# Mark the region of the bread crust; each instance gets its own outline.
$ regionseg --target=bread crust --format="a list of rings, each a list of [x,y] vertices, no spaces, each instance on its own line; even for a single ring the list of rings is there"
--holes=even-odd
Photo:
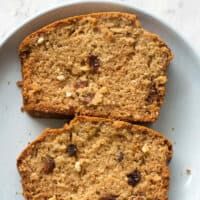
[[[97,18],[101,18],[102,16],[117,17],[124,17],[132,21],[133,23],[133,25],[135,25],[138,27],[140,27],[140,23],[136,15],[127,13],[119,12],[100,12],[98,13],[94,13],[82,15],[69,17],[64,19],[58,20],[47,25],[32,33],[25,38],[21,43],[19,47],[19,53],[21,53],[25,50],[26,50],[27,45],[29,46],[32,41],[33,38],[36,37],[42,33],[50,32],[51,31],[55,29],[59,26],[74,23],[74,22],[89,16]]]

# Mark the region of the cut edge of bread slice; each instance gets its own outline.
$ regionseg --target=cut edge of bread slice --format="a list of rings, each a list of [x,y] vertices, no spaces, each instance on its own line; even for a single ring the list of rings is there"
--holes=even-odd
[[[37,154],[38,150],[36,147],[45,141],[49,137],[55,136],[56,137],[62,135],[63,133],[67,134],[71,134],[72,130],[73,132],[75,126],[86,123],[97,124],[111,123],[110,126],[112,126],[116,129],[122,131],[125,129],[128,130],[142,132],[139,134],[146,134],[151,137],[155,140],[159,139],[162,140],[163,148],[168,148],[164,155],[166,157],[161,161],[160,167],[157,172],[155,169],[150,169],[151,167],[154,168],[152,160],[148,161],[151,163],[149,167],[152,174],[148,174],[148,173],[144,175],[145,180],[151,179],[149,181],[156,187],[157,181],[163,182],[159,186],[159,191],[154,191],[156,189],[150,189],[151,185],[146,185],[146,190],[152,190],[158,195],[150,193],[149,196],[153,196],[160,200],[167,200],[169,186],[170,172],[168,165],[172,157],[172,145],[167,138],[166,138],[158,132],[153,130],[152,129],[137,125],[133,125],[129,123],[121,121],[114,121],[110,119],[91,117],[79,116],[70,122],[70,124],[65,124],[64,128],[56,129],[47,129],[34,141],[28,145],[25,149],[20,155],[17,160],[17,167],[19,172],[21,176],[21,180],[23,188],[24,195],[27,200],[33,200],[29,190],[32,188],[26,185],[32,184],[30,177],[32,176],[26,168],[28,167],[31,168],[31,164],[26,162],[26,158],[32,155],[34,160],[34,154]],[[141,189],[142,185],[138,190],[141,191],[137,193],[137,183],[133,182],[129,179],[131,175],[126,173],[127,177],[124,179],[129,182],[126,187],[131,187],[128,189],[132,191],[133,197],[136,197],[136,199],[144,198],[147,196],[142,196],[142,191],[145,189]],[[112,192],[118,190],[115,190],[116,185],[110,194],[107,189],[100,194],[103,195],[98,198],[102,199],[110,197],[116,197],[113,199],[117,200],[119,197],[123,198],[123,192],[126,193],[126,190],[116,195]],[[46,199],[60,199],[64,199],[58,195],[60,194],[54,194],[54,192],[49,192],[52,194],[44,194]],[[81,171],[78,155],[73,162],[75,163],[75,171],[82,176]],[[141,150],[144,155],[148,157],[150,151],[146,145],[144,145]],[[137,178],[136,176],[138,171],[136,169],[133,175],[137,182]],[[47,174],[42,176],[51,176],[52,171],[48,172],[47,170]],[[143,178],[139,177],[143,180],[141,184],[145,184]],[[93,169],[96,174],[97,169]],[[96,196],[92,192],[91,196]],[[123,167],[122,169],[126,171],[126,168]],[[32,169],[32,173],[34,174],[34,169]],[[96,189],[99,189],[97,183]],[[83,193],[83,199],[86,199]],[[99,134],[98,139],[102,136]],[[78,181],[77,187],[79,187],[79,183]],[[57,161],[54,156],[54,161],[55,159],[57,164]],[[88,195],[87,198],[88,198],[92,198]],[[77,161],[78,159],[78,164],[76,167]],[[136,168],[140,171],[142,169]],[[117,161],[121,163],[121,160]],[[155,162],[156,166],[157,166],[156,160]],[[70,173],[67,170],[66,173]],[[156,176],[158,172],[159,176]],[[133,190],[129,189],[133,187]],[[68,161],[70,166],[71,163]],[[86,135],[81,135],[84,137]],[[140,162],[145,162],[144,160]],[[99,174],[97,172],[96,176]],[[85,157],[87,161],[87,157]],[[127,164],[129,169],[129,165]],[[76,196],[74,199],[76,200]],[[165,162],[162,161],[165,160]],[[54,165],[55,168],[55,162]],[[107,165],[107,163],[104,164]],[[148,170],[148,168],[145,169]],[[86,134],[88,133],[83,133]],[[109,133],[108,136],[109,138]],[[67,155],[67,150],[66,153]],[[39,188],[39,183],[38,186]],[[90,191],[89,194],[90,196]]]

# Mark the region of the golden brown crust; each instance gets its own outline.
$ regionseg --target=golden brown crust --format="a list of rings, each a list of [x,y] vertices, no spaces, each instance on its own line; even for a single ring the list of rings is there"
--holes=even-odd
[[[104,16],[117,17],[121,17],[119,16],[125,17],[130,20],[133,21],[134,24],[132,25],[137,24],[135,25],[140,26],[140,22],[138,20],[136,15],[127,13],[119,12],[101,12],[99,13],[93,13],[84,15],[74,16],[59,20],[43,27],[40,29],[32,33],[25,38],[21,43],[19,47],[19,54],[23,53],[27,46],[29,46],[31,43],[33,38],[38,36],[42,33],[50,32],[51,31],[55,29],[59,26],[60,26],[72,23],[77,20],[79,20],[87,16],[95,17],[98,18]]]
[[[143,36],[146,41],[155,41],[162,50],[163,56],[167,56],[166,61],[158,65],[162,68],[160,76],[162,79],[164,76],[164,81],[161,80],[162,87],[158,85],[160,80],[153,82],[150,77],[149,78],[151,82],[149,86],[149,98],[146,93],[147,104],[149,108],[145,108],[146,101],[142,96],[142,102],[144,101],[143,106],[141,102],[135,113],[133,107],[131,106],[136,103],[132,101],[132,105],[130,103],[131,110],[128,108],[125,109],[120,107],[112,110],[108,111],[107,107],[96,105],[99,109],[88,107],[80,108],[80,101],[75,105],[68,106],[68,104],[60,106],[55,106],[55,104],[47,102],[43,102],[41,101],[38,105],[36,98],[34,103],[30,98],[29,90],[34,88],[33,84],[33,80],[31,78],[33,73],[32,68],[35,64],[35,58],[27,62],[27,55],[32,47],[34,47],[36,41],[41,35],[55,31],[59,27],[61,27],[68,24],[72,24],[84,18],[89,16],[97,18],[101,18],[105,16],[114,17],[122,17],[127,19],[131,21],[134,27],[141,29],[140,23],[135,15],[126,13],[114,12],[107,12],[103,13],[95,13],[87,15],[76,16],[65,19],[60,20],[53,23],[42,28],[26,37],[21,44],[19,48],[19,52],[21,60],[22,66],[23,86],[22,88],[24,104],[24,110],[28,112],[34,116],[45,117],[58,117],[69,116],[77,114],[92,116],[113,118],[126,121],[133,122],[154,122],[158,118],[161,105],[163,104],[165,92],[166,74],[167,67],[169,63],[172,58],[172,54],[170,50],[164,42],[156,35],[143,30]],[[135,94],[138,96],[141,94]],[[79,99],[76,96],[75,99]],[[32,96],[35,94],[33,92]],[[120,111],[118,113],[117,109]],[[156,79],[157,75],[154,78]],[[37,93],[37,89],[35,92]]]

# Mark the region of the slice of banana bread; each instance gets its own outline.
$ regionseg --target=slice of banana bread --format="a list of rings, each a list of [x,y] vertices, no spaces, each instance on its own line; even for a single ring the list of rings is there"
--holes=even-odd
[[[88,117],[77,117],[69,125],[67,124],[62,129],[48,129],[24,150],[18,159],[17,164],[22,180],[24,195],[27,200],[92,200],[141,200],[145,199],[152,200],[167,200],[168,187],[169,183],[169,170],[167,165],[171,158],[172,152],[172,147],[170,142],[163,136],[157,132],[148,128],[119,121],[113,121],[108,119]]]
[[[142,28],[135,15],[126,13],[109,12],[107,13],[97,13],[81,16],[72,17],[55,22],[35,32],[24,39],[19,48],[22,67],[22,73],[23,79],[22,84],[24,104],[24,109],[30,113],[37,116],[64,116],[78,114],[83,115],[113,118],[128,121],[153,122],[158,117],[159,113],[160,107],[163,102],[165,91],[165,84],[167,80],[166,71],[168,65],[172,57],[171,51],[166,45],[158,36],[147,31]]]

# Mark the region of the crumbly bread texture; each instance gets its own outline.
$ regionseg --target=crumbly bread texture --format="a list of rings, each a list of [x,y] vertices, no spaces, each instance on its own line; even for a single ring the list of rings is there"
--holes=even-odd
[[[148,128],[119,121],[113,121],[108,119],[88,117],[78,117],[73,120],[70,125],[66,124],[62,129],[48,129],[24,150],[18,159],[17,164],[22,180],[24,195],[27,200],[124,200],[167,200],[168,187],[169,183],[169,174],[168,163],[171,159],[172,151],[171,143],[163,136],[159,133]]]
[[[172,57],[171,51],[161,39],[156,35],[149,32],[142,28],[135,15],[126,13],[109,12],[107,13],[97,13],[81,16],[72,17],[55,22],[33,33],[24,39],[19,49],[22,66],[22,73],[23,77],[22,84],[24,104],[25,111],[37,116],[64,116],[77,114],[84,115],[119,119],[127,121],[154,122],[159,114],[160,107],[163,102],[165,91],[165,84],[167,80],[166,71],[168,65]]]

